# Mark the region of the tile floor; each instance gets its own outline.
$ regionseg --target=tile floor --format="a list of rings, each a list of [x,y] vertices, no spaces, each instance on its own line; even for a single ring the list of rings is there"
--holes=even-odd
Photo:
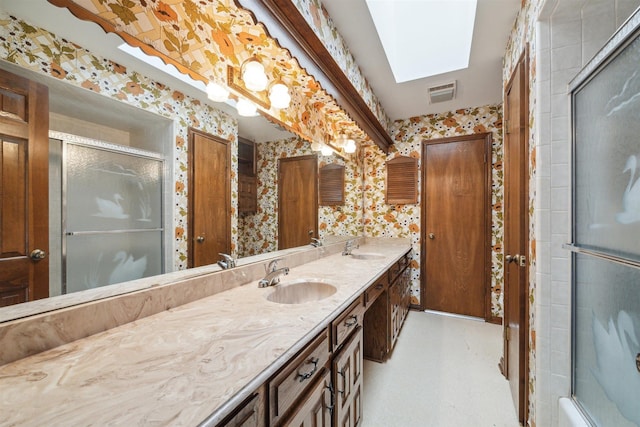
[[[410,311],[391,358],[382,364],[368,361],[364,362],[363,427],[518,427],[518,423],[507,380],[500,373],[498,363],[502,353],[502,327],[476,320],[448,316],[439,314]]]

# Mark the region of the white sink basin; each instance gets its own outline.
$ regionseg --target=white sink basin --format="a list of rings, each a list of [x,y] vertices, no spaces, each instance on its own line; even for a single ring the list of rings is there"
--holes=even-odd
[[[352,253],[350,256],[355,259],[364,260],[368,260],[383,259],[385,256],[381,254],[377,253]]]
[[[317,301],[324,299],[332,295],[337,291],[336,287],[330,284],[316,280],[311,280],[301,279],[281,283],[275,286],[273,292],[266,295],[266,299],[272,302],[284,304],[300,304],[308,302]]]

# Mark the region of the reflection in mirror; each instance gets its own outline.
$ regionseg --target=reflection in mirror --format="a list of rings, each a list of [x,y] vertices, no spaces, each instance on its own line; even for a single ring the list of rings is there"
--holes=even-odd
[[[187,195],[184,183],[187,158],[187,131],[191,126],[232,141],[232,153],[237,153],[236,134],[254,142],[257,205],[254,213],[237,214],[237,228],[232,230],[232,241],[236,242],[235,254],[239,257],[262,254],[261,260],[277,248],[277,159],[314,154],[309,143],[285,131],[261,117],[237,119],[234,107],[208,101],[203,87],[188,84],[118,50],[123,41],[116,36],[106,34],[93,24],[78,20],[66,11],[40,1],[36,8],[32,3],[0,0],[0,11],[10,13],[0,30],[15,53],[0,63],[0,68],[46,85],[50,93],[50,129],[90,140],[101,141],[122,147],[125,153],[141,150],[164,161],[161,178],[161,201],[154,199],[163,212],[152,228],[156,231],[154,248],[162,247],[162,254],[155,254],[153,263],[146,257],[146,267],[142,269],[143,254],[113,250],[100,258],[110,267],[110,271],[87,270],[79,275],[85,289],[115,282],[114,270],[120,265],[134,275],[126,277],[132,278],[185,269],[188,257],[185,238]],[[64,282],[65,258],[77,249],[63,235],[72,230],[64,222],[63,178],[68,171],[63,170],[64,138],[59,136],[50,141],[50,234],[55,236],[50,243],[50,297],[80,287]],[[345,205],[319,207],[319,236],[323,239],[333,235],[362,235],[362,156],[360,152],[345,159],[334,156],[318,156],[319,164],[338,163],[346,166]],[[81,209],[93,220],[106,210],[123,220],[145,220],[144,211],[130,202],[140,197],[133,190],[127,195],[112,182],[102,194],[88,195]],[[86,293],[86,298],[102,298],[140,288],[117,286]],[[71,299],[67,294],[56,301],[56,307],[78,303],[82,298]],[[123,172],[132,168],[120,161],[113,161],[105,170],[120,166]],[[232,174],[238,174],[238,163],[234,158]],[[218,267],[212,267],[194,272],[200,275]],[[61,34],[80,46],[55,34]],[[127,184],[138,188],[133,180]],[[117,226],[110,231],[122,231]]]

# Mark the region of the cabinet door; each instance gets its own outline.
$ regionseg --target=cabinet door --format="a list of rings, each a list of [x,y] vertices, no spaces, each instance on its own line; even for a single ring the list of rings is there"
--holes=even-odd
[[[358,328],[338,356],[333,359],[333,375],[335,391],[334,410],[334,426],[339,427],[355,427],[361,424],[362,420],[362,406],[361,401],[362,397],[363,377],[362,368],[363,364],[362,339],[362,328]]]
[[[251,396],[241,404],[237,408],[232,415],[219,424],[218,427],[265,427],[265,403],[264,399],[265,393],[263,388],[261,387],[258,392]]]
[[[292,415],[291,418],[283,425],[294,427],[331,427],[331,373],[328,369],[324,369],[324,374],[312,390],[308,393],[306,398]]]

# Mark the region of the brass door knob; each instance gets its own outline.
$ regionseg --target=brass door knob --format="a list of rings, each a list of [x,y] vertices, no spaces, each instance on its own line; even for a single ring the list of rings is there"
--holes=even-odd
[[[428,238],[432,240],[435,239],[435,234],[433,233],[429,233],[428,236]]]
[[[30,253],[30,257],[31,259],[36,261],[44,259],[46,256],[47,255],[45,251],[40,249],[35,249]]]
[[[199,244],[200,243],[204,242],[205,239],[204,236],[197,236],[196,240]]]

